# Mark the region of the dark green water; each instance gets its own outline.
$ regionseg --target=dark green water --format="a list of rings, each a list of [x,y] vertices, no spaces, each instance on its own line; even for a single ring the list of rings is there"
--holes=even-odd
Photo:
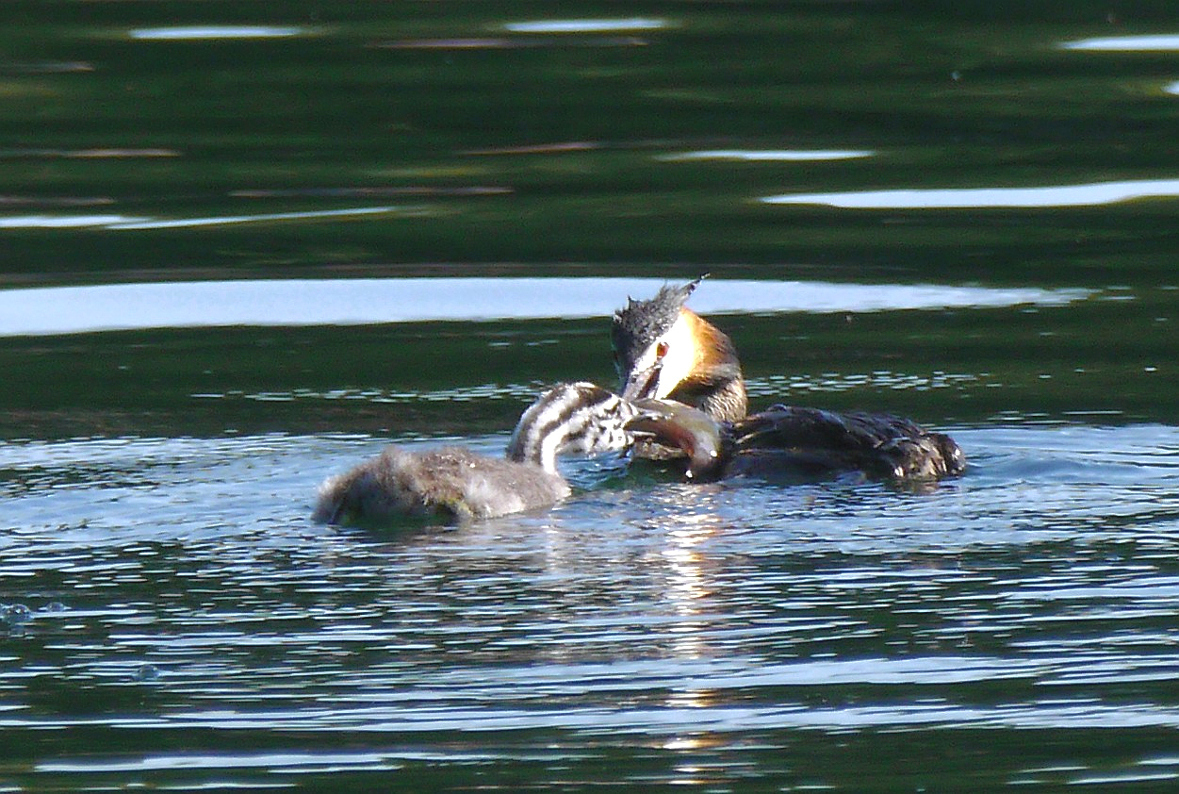
[[[395,3],[6,2],[0,12],[4,36],[2,139],[5,195],[17,214],[103,214],[170,219],[394,207],[386,215],[322,222],[265,222],[121,233],[92,228],[9,230],[3,246],[9,278],[95,279],[144,270],[164,279],[179,271],[268,273],[358,266],[455,272],[434,263],[477,263],[479,273],[523,270],[678,274],[683,263],[775,275],[819,272],[844,277],[1070,283],[1165,279],[1174,247],[1173,201],[1047,211],[853,212],[764,206],[756,198],[786,193],[921,187],[1011,187],[1175,177],[1174,51],[1116,52],[1061,50],[1059,44],[1096,37],[1170,33],[1174,10],[1167,4],[1134,3],[1114,10],[1101,3],[967,3],[948,8],[907,3],[613,3],[409,2]],[[198,24],[259,24],[293,28],[302,35],[260,39],[134,40],[132,31]],[[871,158],[812,162],[667,161],[664,155],[731,149],[871,151]],[[598,33],[512,33],[506,24],[551,18],[644,19],[661,27]]]
[[[279,310],[259,303],[254,324],[0,337],[0,791],[247,789],[378,790],[1020,791],[1171,791],[1179,774],[1179,433],[1175,259],[1179,246],[1179,19],[1169,3],[405,3],[11,2],[0,5],[0,284],[5,288],[214,279],[410,277],[496,276],[579,276],[587,294],[607,276],[688,279],[711,271],[694,301],[736,279],[825,281],[841,285],[1086,289],[1059,303],[872,310],[862,297],[825,311],[731,310],[714,318],[738,344],[754,401],[893,410],[954,433],[972,461],[967,476],[922,494],[851,479],[783,487],[754,481],[695,486],[628,481],[610,460],[570,461],[566,472],[581,492],[554,510],[451,529],[385,534],[322,527],[307,520],[317,483],[395,440],[422,446],[453,438],[498,455],[518,414],[544,384],[577,378],[612,383],[606,315],[626,293],[580,318],[488,319],[458,306],[457,319],[368,325],[269,325]],[[61,313],[60,293],[18,292],[45,316]],[[519,25],[554,20],[611,20],[579,31]],[[193,39],[192,25],[270,26]],[[522,315],[545,315],[533,293],[519,293]],[[127,302],[128,326],[152,307]]]

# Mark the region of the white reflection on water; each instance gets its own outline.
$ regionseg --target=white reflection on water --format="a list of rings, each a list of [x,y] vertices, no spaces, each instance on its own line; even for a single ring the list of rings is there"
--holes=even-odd
[[[226,216],[217,216],[171,219],[162,219],[111,214],[69,215],[32,215],[0,217],[0,228],[99,228],[118,231],[197,227],[263,222],[358,216],[383,214],[395,211],[399,208],[388,206],[378,206],[329,210]]]
[[[1063,207],[1104,205],[1136,199],[1179,196],[1179,179],[1159,179],[1106,182],[1086,184],[1016,188],[911,189],[776,195],[761,199],[764,203],[781,204],[821,205],[852,209],[913,209]]]
[[[227,754],[206,755],[200,754],[162,755],[96,760],[57,760],[38,764],[37,770],[41,772],[96,773],[161,770],[257,768],[267,770],[289,770],[296,767],[302,771],[329,771],[370,769],[391,770],[399,768],[392,755],[363,752],[349,753],[334,753],[326,752],[304,753],[295,752],[265,753],[249,752],[235,755]]]
[[[1144,35],[1140,36],[1103,37],[1064,42],[1059,45],[1060,49],[1073,50],[1096,51],[1166,51],[1179,50],[1179,35]]]
[[[346,209],[262,214],[233,216],[215,216],[209,217],[163,220],[143,219],[108,225],[107,228],[115,230],[133,230],[196,227],[270,221],[295,220],[381,214],[394,211],[396,207],[382,206],[378,207],[354,208]]]
[[[141,40],[184,40],[282,38],[306,35],[312,31],[308,28],[293,26],[208,25],[204,26],[178,26],[134,29],[128,32],[129,38]]]
[[[113,214],[97,214],[95,215],[28,215],[4,217],[0,218],[0,228],[10,229],[19,228],[81,228],[101,226],[110,228],[120,224],[141,222],[148,219],[137,217]]]
[[[853,159],[875,156],[875,152],[868,150],[703,150],[664,155],[657,158],[666,161],[683,161],[714,160],[760,162],[771,161],[800,162]]]
[[[615,32],[662,29],[668,24],[664,19],[652,18],[635,18],[623,19],[590,19],[544,20],[508,23],[503,26],[508,31],[518,33],[586,33]]]
[[[1164,87],[1164,92],[1172,94],[1179,94],[1179,81],[1177,81],[1168,85]]]
[[[522,319],[607,316],[624,303],[626,296],[650,297],[666,282],[656,279],[500,278],[405,279],[276,280],[149,283],[0,290],[0,335],[32,335],[150,328],[243,325],[341,325],[448,320]],[[1089,291],[1077,289],[994,288],[929,285],[867,285],[785,281],[711,280],[693,296],[693,307],[702,312],[870,311],[959,307],[992,307],[1022,304],[1059,305],[1088,297]]]

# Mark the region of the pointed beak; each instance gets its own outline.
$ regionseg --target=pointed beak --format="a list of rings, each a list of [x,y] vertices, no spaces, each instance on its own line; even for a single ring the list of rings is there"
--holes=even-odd
[[[661,368],[660,363],[656,364],[650,367],[632,370],[621,385],[621,396],[625,399],[633,401],[641,399],[652,398],[656,396]]]

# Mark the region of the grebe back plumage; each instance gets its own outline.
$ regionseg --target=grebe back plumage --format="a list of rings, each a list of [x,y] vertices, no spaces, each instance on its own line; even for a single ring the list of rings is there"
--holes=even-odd
[[[651,301],[631,301],[613,317],[612,340],[622,396],[633,401],[674,401],[700,412],[702,416],[664,406],[661,415],[638,418],[632,429],[653,433],[658,441],[687,452],[690,476],[714,477],[763,465],[779,467],[790,466],[806,471],[858,470],[889,479],[934,479],[963,472],[966,460],[959,446],[946,434],[928,432],[909,420],[886,414],[858,412],[839,413],[812,408],[778,405],[748,416],[746,393],[737,351],[727,336],[683,305],[701,280],[679,287],[664,286]],[[701,458],[701,448],[710,452]]]
[[[906,419],[890,415],[859,412],[839,413],[812,408],[778,405],[734,423],[719,422],[702,411],[670,400],[640,399],[635,404],[641,412],[626,425],[638,436],[682,452],[687,459],[685,473],[691,479],[704,482],[742,474],[769,474],[786,472],[811,476],[854,470],[890,480],[931,480],[962,472],[966,461],[958,445],[946,434],[928,432]]]
[[[627,449],[632,435],[624,426],[638,411],[628,402],[590,383],[559,384],[544,394],[523,413],[508,444],[505,460],[483,456],[463,447],[449,446],[417,453],[394,445],[342,475],[332,476],[322,484],[312,519],[328,523],[381,523],[408,516],[454,523],[505,515],[552,505],[571,494],[570,486],[556,469],[557,455],[574,452],[590,454]]]

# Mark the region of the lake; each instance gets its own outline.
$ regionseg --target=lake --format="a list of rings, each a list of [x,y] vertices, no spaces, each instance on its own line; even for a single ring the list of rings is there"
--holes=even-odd
[[[0,477],[0,791],[628,789],[723,791],[1171,791],[1179,775],[1179,389],[1175,212],[1179,204],[1179,31],[1167,4],[991,4],[588,2],[6,3],[0,13]],[[548,384],[575,379],[613,386],[608,316],[628,300],[709,273],[689,302],[734,338],[755,407],[778,403],[894,411],[954,435],[970,460],[964,477],[912,489],[849,476],[793,484],[745,478],[704,485],[650,480],[610,457],[562,462],[576,494],[552,509],[467,525],[379,531],[323,526],[308,519],[319,482],[396,442],[420,449],[454,441],[499,456],[520,413]]]

